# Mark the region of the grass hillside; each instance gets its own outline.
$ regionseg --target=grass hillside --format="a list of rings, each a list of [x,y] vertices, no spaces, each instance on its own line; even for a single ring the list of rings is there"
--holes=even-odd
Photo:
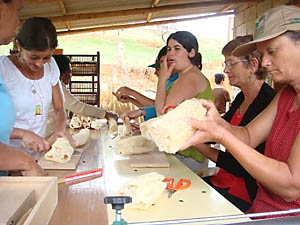
[[[64,54],[94,54],[98,51],[100,52],[101,68],[101,99],[106,98],[105,102],[109,102],[110,95],[111,91],[115,91],[119,87],[125,85],[129,86],[144,93],[148,90],[156,91],[157,78],[153,74],[154,70],[146,67],[154,62],[158,52],[165,43],[163,39],[167,39],[169,33],[161,29],[143,28],[137,28],[135,29],[128,29],[116,31],[109,31],[63,36],[59,37],[59,48],[63,49]],[[203,68],[202,72],[209,78],[213,87],[213,74],[217,72],[222,72],[221,62],[224,60],[220,53],[222,48],[225,44],[226,40],[198,37],[199,51],[201,52],[203,60]],[[0,55],[7,55],[12,45],[7,46],[0,46]]]

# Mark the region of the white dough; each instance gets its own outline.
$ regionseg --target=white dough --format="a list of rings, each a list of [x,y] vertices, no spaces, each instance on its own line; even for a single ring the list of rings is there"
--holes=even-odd
[[[73,135],[73,139],[75,140],[76,146],[76,147],[81,146],[87,143],[88,140],[90,135],[90,130],[88,129],[81,129],[78,134]]]
[[[127,155],[140,154],[153,151],[158,149],[154,142],[151,140],[149,140],[141,136],[133,136],[125,139],[121,139],[116,142],[115,147],[114,149],[116,153],[124,155]]]
[[[81,128],[82,124],[82,122],[79,117],[75,116],[73,116],[70,122],[69,127],[73,129],[80,128]]]
[[[91,122],[91,128],[98,130],[99,130],[103,127],[105,127],[107,123],[107,119],[97,119]]]
[[[132,128],[130,124],[130,120],[129,117],[125,117],[125,120],[123,124],[122,129],[120,133],[120,138],[122,138],[131,137],[133,134]]]
[[[61,163],[65,163],[69,161],[74,151],[74,150],[67,140],[63,138],[58,138],[52,146],[52,148],[44,155],[45,159]]]
[[[153,119],[147,121],[141,124],[140,128],[142,136],[148,139],[153,140],[160,150],[169,153],[176,153],[187,139],[193,135],[196,131],[196,129],[189,125],[185,120],[187,117],[191,117],[195,118],[199,120],[203,119],[206,113],[206,109],[195,99],[191,99],[185,101],[179,105],[174,109],[163,115]]]
[[[108,121],[109,128],[108,132],[112,134],[114,134],[118,133],[118,129],[117,122],[114,118],[110,117]]]
[[[166,187],[166,183],[164,182],[163,181],[165,177],[155,172],[151,172],[151,173],[144,174],[139,176],[125,184],[119,191],[119,194],[123,196],[130,196],[132,199],[132,203],[125,205],[132,208],[142,209],[146,209],[148,208],[157,201],[164,191]]]

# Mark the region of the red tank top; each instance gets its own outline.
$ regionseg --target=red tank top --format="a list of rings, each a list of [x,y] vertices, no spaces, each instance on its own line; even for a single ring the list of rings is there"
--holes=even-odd
[[[251,203],[250,197],[247,190],[244,178],[235,176],[232,174],[221,168],[220,168],[217,174],[211,178],[211,181],[214,186],[221,188],[229,188],[228,193],[241,199],[242,199],[247,202]],[[241,123],[243,116],[239,113],[239,109],[237,109],[234,114],[230,122],[230,124],[238,126]],[[227,151],[226,149],[227,154],[231,154]]]
[[[279,100],[278,105],[277,113],[271,130],[266,142],[265,155],[269,157],[279,161],[286,162],[289,156],[291,148],[300,129],[300,106],[296,110],[292,110],[296,94],[294,90],[291,86],[287,86],[282,93]],[[258,192],[252,206],[249,211],[252,212],[266,212],[284,210],[292,209],[296,208],[300,208],[300,198],[295,201],[288,202],[283,199],[260,184],[259,186]]]

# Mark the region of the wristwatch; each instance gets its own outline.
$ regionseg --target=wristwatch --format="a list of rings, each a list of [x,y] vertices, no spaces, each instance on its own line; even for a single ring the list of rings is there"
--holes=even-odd
[[[141,116],[145,116],[146,114],[145,109],[143,108],[139,108],[140,117]]]

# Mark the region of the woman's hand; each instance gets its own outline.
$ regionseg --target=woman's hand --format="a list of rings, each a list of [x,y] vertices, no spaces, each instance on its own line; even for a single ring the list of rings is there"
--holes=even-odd
[[[49,142],[44,139],[33,132],[28,130],[23,130],[22,141],[22,143],[24,147],[32,150],[37,152],[41,152],[48,151],[50,148],[51,147]]]
[[[23,176],[45,176],[46,174],[44,170],[40,167],[38,163],[37,163],[33,160],[31,160],[30,165],[29,163],[30,169],[28,170],[22,170],[20,171]]]
[[[125,117],[129,117],[130,119],[134,119],[140,117],[138,116],[142,116],[141,114],[141,110],[131,110],[133,111],[128,111],[122,114],[121,114],[120,118],[121,117],[123,121],[125,121]]]
[[[58,132],[55,132],[54,136],[55,138],[55,140],[60,137],[61,137],[67,140],[71,146],[75,149],[76,147],[76,143],[71,134],[66,131],[62,131]]]
[[[205,107],[207,111],[206,116],[202,119],[204,120],[198,120],[190,117],[186,119],[187,123],[191,125],[193,127],[197,129],[196,133],[191,137],[187,139],[181,148],[181,150],[185,149],[191,146],[194,146],[198,144],[212,141],[217,142],[221,142],[221,141],[225,127],[222,124],[223,120],[220,116],[213,102],[201,99],[202,100],[196,100],[194,101],[199,101],[199,104],[201,104]]]
[[[110,118],[114,118],[114,120],[118,121],[118,117],[119,117],[117,113],[113,111],[106,111],[104,118],[108,120]]]
[[[170,78],[173,73],[175,66],[175,62],[169,63],[168,65],[167,58],[166,56],[165,56],[161,58],[162,63],[161,61],[159,72],[159,77],[158,75],[159,80],[163,80],[166,81]]]
[[[127,96],[131,95],[132,89],[128,88],[130,87],[122,86],[124,87],[120,87],[116,92],[116,94],[122,96],[123,95]]]

